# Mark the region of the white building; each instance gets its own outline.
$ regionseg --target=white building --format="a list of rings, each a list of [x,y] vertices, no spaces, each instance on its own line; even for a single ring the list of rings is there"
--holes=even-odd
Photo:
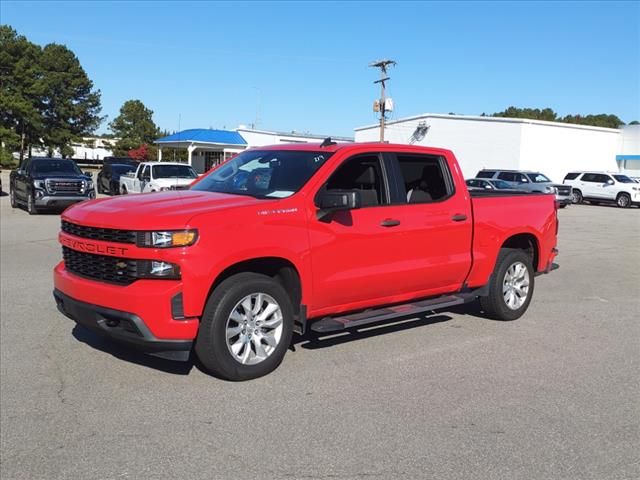
[[[534,170],[542,172],[556,182],[561,182],[569,170],[594,170],[617,171],[620,160],[617,156],[622,152],[623,130],[534,120],[490,117],[434,114],[425,114],[388,122],[385,131],[385,140],[392,143],[413,144],[451,149],[456,156],[466,178],[473,178],[481,168],[492,168]],[[379,124],[355,128],[355,142],[379,141]],[[638,140],[629,139],[623,140],[630,150],[638,148]],[[634,154],[640,154],[637,149]],[[633,136],[630,130],[628,135]]]
[[[74,152],[71,158],[77,161],[87,160],[92,161],[99,161],[105,158],[113,155],[112,150],[112,146],[119,140],[114,138],[109,139],[98,137],[83,137],[81,142],[75,142],[71,144]],[[44,148],[33,147],[31,153],[32,157],[45,157],[49,156],[48,149]],[[54,148],[53,157],[61,157],[60,151]],[[19,152],[15,152],[14,157],[19,159]]]
[[[628,125],[621,128],[621,138],[620,145],[616,159],[619,169],[623,172],[635,177],[640,177],[640,125]]]

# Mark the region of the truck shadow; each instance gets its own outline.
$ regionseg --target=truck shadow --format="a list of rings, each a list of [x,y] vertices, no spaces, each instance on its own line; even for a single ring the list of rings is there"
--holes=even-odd
[[[189,361],[183,362],[168,360],[141,353],[120,346],[109,339],[80,326],[76,325],[72,331],[72,336],[79,341],[95,349],[111,355],[121,360],[143,366],[151,368],[167,373],[178,375],[188,375],[195,364],[191,359]]]
[[[313,350],[325,348],[374,337],[411,329],[416,329],[430,325],[448,321],[453,318],[445,314],[440,313],[432,316],[423,315],[418,317],[414,316],[400,317],[390,322],[368,325],[358,328],[351,329],[340,332],[335,332],[324,334],[320,334],[308,330],[304,336],[294,334],[290,349],[295,351],[297,345],[305,349]]]

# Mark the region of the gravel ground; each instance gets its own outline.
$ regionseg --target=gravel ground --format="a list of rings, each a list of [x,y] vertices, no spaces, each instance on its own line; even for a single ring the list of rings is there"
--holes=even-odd
[[[560,211],[560,270],[538,279],[534,298],[526,317],[507,324],[481,318],[472,307],[324,340],[299,338],[279,369],[267,377],[244,383],[229,383],[210,377],[191,364],[178,364],[125,351],[79,328],[57,312],[52,296],[52,269],[62,255],[56,240],[59,215],[28,216],[24,210],[11,210],[7,196],[0,197],[1,237],[0,409],[1,472],[2,479],[303,479],[421,478],[450,479],[640,479],[640,210],[576,205]],[[4,187],[8,191],[8,176],[2,171]]]

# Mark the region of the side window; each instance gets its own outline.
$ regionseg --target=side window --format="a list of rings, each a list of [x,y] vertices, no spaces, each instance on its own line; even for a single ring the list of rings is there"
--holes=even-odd
[[[530,183],[530,181],[527,177],[526,175],[519,173],[515,173],[514,175],[516,179],[517,182],[522,183]]]
[[[144,169],[142,173],[142,180],[145,181],[150,181],[151,177],[151,168],[148,164]]]
[[[453,193],[450,187],[450,177],[444,159],[441,157],[428,155],[415,155],[399,154],[396,156],[402,178],[400,180],[403,184],[407,203],[428,203],[443,200],[450,196]]]
[[[357,190],[360,194],[362,207],[381,205],[388,204],[386,190],[384,185],[382,169],[380,159],[377,155],[364,155],[348,159],[338,167],[328,180],[324,187],[328,190],[340,191],[345,190]]]
[[[596,181],[594,177],[596,176],[593,174],[587,173],[582,176],[581,180],[585,182],[594,182]]]
[[[476,177],[479,178],[493,178],[494,174],[495,176],[495,171],[479,171]]]
[[[32,164],[31,159],[26,159],[24,163],[22,168],[24,172],[28,174],[29,173],[31,172],[31,166]]]
[[[515,173],[511,172],[501,172],[498,176],[498,178],[509,182],[515,182],[517,181]]]
[[[580,173],[574,172],[570,172],[572,173],[568,173],[564,178],[564,180],[573,180],[577,178],[579,174]]]
[[[602,174],[598,175],[598,183],[603,183],[603,184],[608,182],[611,180],[612,180],[610,176]]]

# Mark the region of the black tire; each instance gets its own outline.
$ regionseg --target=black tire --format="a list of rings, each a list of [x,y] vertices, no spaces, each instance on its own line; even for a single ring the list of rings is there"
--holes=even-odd
[[[121,194],[124,195],[128,194],[128,193],[127,189],[125,185],[122,185],[121,188]]]
[[[581,204],[583,201],[583,197],[581,191],[576,189],[573,189],[572,192],[572,203],[575,204]]]
[[[104,194],[105,192],[102,186],[102,182],[100,177],[98,177],[97,180],[96,185],[97,193],[100,194]]]
[[[494,271],[489,280],[489,294],[485,297],[481,297],[481,305],[486,314],[491,318],[498,320],[509,321],[518,319],[525,313],[533,296],[535,279],[534,272],[530,257],[525,251],[517,249],[505,249],[500,250]],[[528,290],[526,296],[522,305],[515,309],[508,306],[503,291],[503,286],[506,281],[505,277],[509,268],[519,263],[524,265],[528,274]]]
[[[14,188],[10,188],[10,204],[12,208],[17,208],[18,206],[18,204],[16,198],[15,190]]]
[[[38,214],[38,210],[36,206],[35,205],[35,201],[32,194],[28,194],[27,201],[27,211],[30,215],[34,215]]]
[[[616,201],[616,205],[621,208],[628,208],[631,204],[631,198],[629,194],[625,193],[621,193],[617,196]]]
[[[290,344],[293,330],[293,308],[288,295],[282,286],[270,277],[254,273],[239,273],[225,280],[213,291],[208,300],[201,320],[195,347],[195,351],[200,361],[209,372],[220,378],[233,381],[242,381],[261,377],[275,370],[280,364]],[[279,342],[271,354],[255,365],[245,365],[236,360],[229,350],[226,333],[227,321],[233,310],[244,297],[256,293],[262,293],[271,296],[277,303],[281,309],[283,330]]]
[[[112,195],[118,195],[120,194],[119,189],[119,184],[112,182],[110,183],[109,194]]]

